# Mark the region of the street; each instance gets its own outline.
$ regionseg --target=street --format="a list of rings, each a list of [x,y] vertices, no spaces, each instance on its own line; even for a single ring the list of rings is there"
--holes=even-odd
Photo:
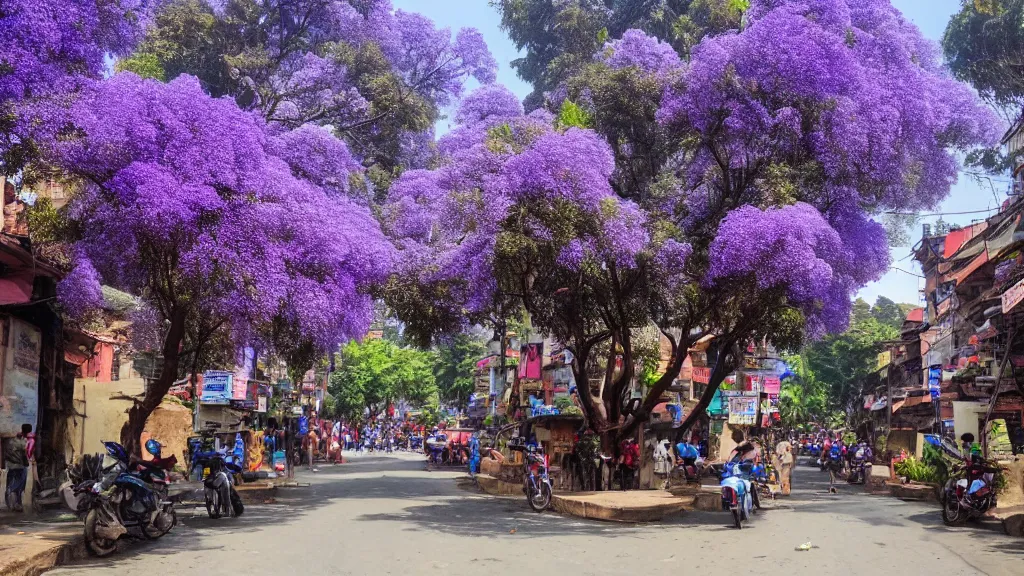
[[[1024,563],[1024,542],[983,526],[948,529],[942,525],[937,507],[862,494],[859,487],[842,486],[839,496],[826,494],[827,477],[802,463],[796,472],[794,496],[750,521],[740,533],[727,526],[726,514],[690,513],[660,524],[633,526],[583,521],[548,513],[532,513],[523,499],[484,496],[458,486],[459,472],[425,472],[422,455],[401,453],[393,456],[358,455],[342,466],[323,466],[317,474],[302,473],[299,480],[311,482],[308,488],[279,489],[276,503],[250,506],[240,519],[212,521],[197,511],[185,510],[176,531],[156,543],[136,543],[109,559],[90,561],[50,572],[63,575],[107,574],[113,568],[121,573],[284,574],[354,574],[535,575],[695,573],[805,574],[888,573],[901,575],[1020,574]],[[794,549],[808,540],[814,546],[809,552]]]

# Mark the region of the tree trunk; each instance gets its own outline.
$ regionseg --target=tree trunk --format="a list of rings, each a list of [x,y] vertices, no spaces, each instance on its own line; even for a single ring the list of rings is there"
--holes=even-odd
[[[719,387],[726,377],[735,367],[737,361],[731,352],[734,342],[728,341],[723,343],[722,350],[719,354],[709,378],[709,383],[694,409],[685,417],[675,433],[676,441],[680,441],[691,426],[699,420],[706,411]]]
[[[147,420],[151,413],[158,407],[173,384],[177,376],[180,357],[180,348],[184,338],[185,330],[185,311],[176,308],[172,313],[170,319],[171,323],[163,347],[163,366],[160,377],[149,385],[142,400],[135,402],[128,412],[128,420],[121,429],[121,442],[129,453],[137,456],[141,455],[140,439]]]

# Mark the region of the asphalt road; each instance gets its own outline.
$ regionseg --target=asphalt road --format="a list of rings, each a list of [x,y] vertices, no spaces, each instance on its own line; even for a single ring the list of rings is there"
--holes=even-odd
[[[725,513],[692,513],[662,524],[623,526],[531,512],[524,499],[486,497],[456,486],[457,473],[425,471],[420,455],[402,454],[395,457],[358,456],[342,466],[323,466],[318,474],[300,477],[312,483],[308,488],[282,489],[276,503],[249,507],[241,519],[212,521],[195,511],[182,513],[182,525],[158,542],[132,545],[111,559],[92,561],[50,572],[63,575],[120,574],[287,575],[414,575],[531,576],[687,574],[873,574],[947,576],[965,574],[1024,575],[1024,542],[981,525],[954,529],[943,527],[938,508],[863,494],[853,487],[842,487],[840,495],[827,495],[825,474],[801,465],[795,476],[794,496],[755,518],[739,533],[727,525],[730,519]],[[809,552],[795,548],[806,541],[814,546]]]

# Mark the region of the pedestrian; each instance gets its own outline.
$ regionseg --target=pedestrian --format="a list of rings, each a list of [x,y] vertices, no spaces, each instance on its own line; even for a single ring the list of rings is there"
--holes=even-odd
[[[777,444],[775,450],[776,464],[776,468],[779,472],[780,486],[781,495],[787,496],[791,494],[791,490],[792,472],[794,461],[792,450],[792,444],[787,440],[783,440]]]
[[[16,512],[23,512],[22,500],[27,478],[27,470],[29,466],[29,438],[32,434],[32,425],[23,423],[20,433],[8,441],[7,447],[4,452],[4,465],[7,471],[7,485],[5,493],[5,503],[10,510]]]
[[[635,471],[639,464],[639,446],[635,440],[630,438],[623,441],[620,446],[620,488],[624,491],[633,487],[635,475]]]

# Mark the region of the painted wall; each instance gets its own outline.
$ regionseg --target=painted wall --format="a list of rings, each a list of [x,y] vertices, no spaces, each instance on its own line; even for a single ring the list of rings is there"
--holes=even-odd
[[[69,463],[82,454],[103,452],[102,441],[119,441],[121,428],[127,420],[127,413],[133,402],[125,397],[141,395],[144,391],[144,381],[137,377],[110,382],[98,382],[96,378],[78,378],[75,382],[74,402],[77,415],[69,419],[70,450],[67,455]],[[174,453],[182,463],[192,424],[191,412],[185,406],[166,400],[149,418],[143,437],[143,442],[152,435],[165,446],[164,457]]]

